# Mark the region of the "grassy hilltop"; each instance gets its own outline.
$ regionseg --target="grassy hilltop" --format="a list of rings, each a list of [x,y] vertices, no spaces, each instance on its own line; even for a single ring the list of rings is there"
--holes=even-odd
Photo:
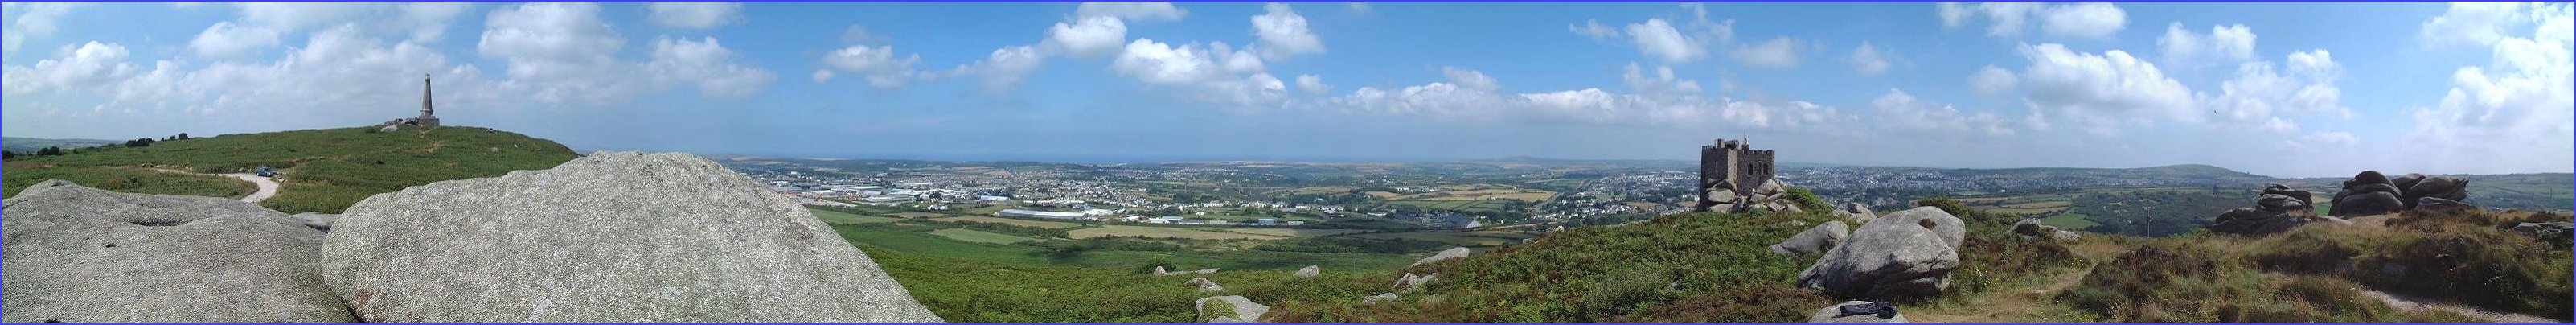
[[[264,165],[280,170],[281,191],[261,204],[288,213],[315,212],[337,213],[367,196],[443,180],[499,176],[510,171],[549,168],[577,157],[576,153],[559,143],[509,132],[483,128],[450,126],[434,128],[407,128],[392,132],[377,132],[372,128],[318,129],[231,135],[156,142],[144,147],[105,147],[84,149],[62,156],[26,157],[6,163],[5,194],[13,196],[23,187],[48,179],[66,179],[88,186],[127,192],[237,197],[256,191],[251,183],[215,177],[154,170],[158,169],[206,173],[245,173]]]

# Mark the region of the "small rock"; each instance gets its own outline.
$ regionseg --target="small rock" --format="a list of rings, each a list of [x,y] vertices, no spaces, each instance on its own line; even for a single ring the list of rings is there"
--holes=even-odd
[[[1416,292],[1421,291],[1424,286],[1434,281],[1438,275],[1437,273],[1417,276],[1411,273],[1405,273],[1399,280],[1396,285],[1400,292]]]
[[[1310,265],[1295,272],[1292,276],[1301,277],[1313,277],[1319,275],[1319,265]]]
[[[1218,296],[1199,299],[1193,304],[1199,319],[1207,323],[1257,323],[1260,319],[1270,308],[1253,302],[1241,296]]]
[[[1197,270],[1191,273],[1200,274],[1211,274],[1219,272],[1222,268],[1211,268],[1205,269]]]
[[[1845,306],[1870,306],[1873,302],[1861,301],[1847,301],[1820,309],[1813,313],[1807,323],[1910,323],[1907,319],[1891,305],[1886,305],[1882,308],[1888,309],[1883,313],[1845,313]],[[1888,316],[1882,319],[1881,315]],[[1852,307],[1856,308],[1868,308],[1866,307]]]
[[[2567,240],[2571,232],[2576,232],[2576,223],[2566,222],[2543,222],[2541,223],[2520,223],[2509,229],[2511,231],[2547,240],[2562,241]]]
[[[2051,233],[2051,237],[2060,241],[2075,241],[2080,240],[2081,236],[2080,234],[2074,232],[2062,230],[2056,230]]]
[[[329,231],[333,223],[339,219],[341,215],[315,212],[298,213],[291,216],[294,220],[303,224],[308,227],[324,231]]]
[[[1382,293],[1366,297],[1360,302],[1364,305],[1372,305],[1379,302],[1392,301],[1398,299],[1397,294],[1390,292],[1386,293]]]
[[[1468,257],[1472,250],[1465,247],[1457,247],[1440,252],[1434,255],[1417,261],[1409,266],[1417,266],[1430,263],[1447,260]]]
[[[1828,221],[1800,233],[1779,243],[1769,246],[1772,252],[1783,255],[1801,255],[1822,253],[1844,242],[1849,237],[1849,229],[1842,221]]]

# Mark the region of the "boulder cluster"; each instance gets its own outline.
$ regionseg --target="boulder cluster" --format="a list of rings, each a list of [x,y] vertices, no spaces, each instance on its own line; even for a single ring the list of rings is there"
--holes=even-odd
[[[1832,246],[1812,265],[1803,271],[1795,281],[1799,287],[1819,289],[1833,298],[1881,301],[1927,297],[1938,293],[1950,286],[1949,273],[1960,265],[1957,249],[1964,243],[1966,230],[1963,221],[1935,207],[1926,206],[1890,213],[1860,225],[1841,244]],[[1840,222],[1830,222],[1819,227],[1839,226]]]
[[[2048,238],[2063,241],[2073,241],[2081,239],[2081,235],[2070,231],[2063,230],[2058,227],[2044,224],[2041,219],[2022,219],[2014,225],[2013,233],[2023,238]]]
[[[7,200],[0,221],[5,224],[5,294],[0,321],[13,322],[666,322],[941,322],[871,260],[798,205],[707,159],[683,154],[599,153],[541,171],[518,171],[499,177],[438,182],[369,197],[339,215],[292,216],[230,199],[115,193],[50,180]]]
[[[2281,232],[2316,221],[2330,221],[2340,223],[2341,219],[2330,217],[2316,216],[2311,208],[2312,192],[2294,189],[2282,184],[2269,184],[2262,190],[2262,194],[2255,200],[2256,207],[2236,208],[2216,216],[2211,224],[2204,227],[2213,232],[2247,235],[2263,235]]]
[[[1764,182],[1747,193],[1738,193],[1729,186],[1720,186],[1711,188],[1708,197],[1711,202],[1710,211],[1724,211],[1728,212],[1758,210],[1795,212],[1802,210],[1789,197],[1786,187],[1775,179]]]
[[[2468,179],[2455,176],[2428,176],[2411,173],[2392,178],[2375,171],[2365,171],[2342,183],[2342,190],[2335,194],[2329,204],[2328,215],[2347,218],[2390,213],[2417,208],[2443,209],[2448,208],[2475,208],[2461,202],[2467,199]]]

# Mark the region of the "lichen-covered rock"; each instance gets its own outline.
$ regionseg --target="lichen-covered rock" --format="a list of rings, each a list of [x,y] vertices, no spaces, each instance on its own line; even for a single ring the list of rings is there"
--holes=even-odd
[[[2236,208],[2214,217],[2213,222],[2204,227],[2212,232],[2256,236],[2267,235],[2282,232],[2306,224],[2309,219],[2278,212],[2268,212],[2255,208]]]
[[[370,197],[349,208],[322,242],[324,274],[335,293],[364,321],[464,323],[507,322],[940,322],[874,262],[793,201],[711,161],[691,155],[602,152],[540,171],[516,171],[500,177],[443,181]]]
[[[1309,265],[1309,266],[1302,268],[1294,273],[1293,276],[1300,277],[1313,277],[1319,275],[1320,270],[1318,265]]]
[[[2289,195],[2279,194],[2262,194],[2257,201],[2257,206],[2262,210],[2266,212],[2281,213],[2289,213],[2297,211],[2307,211],[2311,208],[2308,203]]]
[[[2346,189],[2353,189],[2364,185],[2373,184],[2392,184],[2391,180],[2383,174],[2374,170],[2367,170],[2357,174],[2356,176],[2344,182],[2341,188]]]
[[[1925,206],[1890,213],[1880,217],[1878,221],[1892,221],[1913,224],[1927,228],[1940,235],[1941,240],[1952,248],[1962,247],[1966,230],[1964,222],[1952,215],[1935,207]]]
[[[1850,225],[1857,225],[1864,224],[1878,216],[1866,206],[1856,202],[1847,202],[1837,206],[1832,213],[1841,218]]]
[[[1199,299],[1194,304],[1194,308],[1200,320],[1207,323],[1257,323],[1264,314],[1269,310],[1267,306],[1255,303],[1241,296],[1217,296]]]
[[[1811,228],[1781,242],[1768,247],[1773,253],[1784,255],[1795,255],[1816,254],[1824,252],[1844,242],[1849,235],[1849,227],[1840,221],[1829,221]]]
[[[1889,311],[1886,318],[1880,318],[1878,313],[1852,314],[1847,315],[1843,312],[1844,306],[1864,306],[1872,303],[1864,301],[1846,301],[1832,306],[1823,307],[1812,314],[1807,323],[1911,323],[1899,312]]]
[[[1442,251],[1434,255],[1417,261],[1409,266],[1417,266],[1447,260],[1467,257],[1472,252],[1471,249],[1464,247],[1458,247]]]
[[[2390,178],[2390,184],[2399,189],[2409,189],[2418,184],[2421,180],[2425,179],[2425,175],[2417,173],[2406,174]]]
[[[2329,211],[2331,216],[2346,217],[2356,217],[2391,213],[2403,210],[2405,206],[2395,193],[2383,192],[2366,192],[2347,195],[2338,199]]]
[[[354,322],[339,299],[333,296],[321,273],[320,250],[323,233],[305,226],[288,215],[253,204],[225,198],[120,193],[83,187],[66,181],[50,180],[27,187],[18,196],[0,201],[0,219],[0,265],[0,315],[0,322],[149,323],[238,322],[247,323]]]
[[[1883,300],[1930,296],[1948,288],[1948,273],[1959,266],[1959,257],[1951,238],[1959,238],[1937,229],[1944,227],[1960,227],[1957,219],[1936,208],[1921,207],[1890,214],[1855,230],[1848,241],[1828,251],[1797,278],[1796,283],[1801,287],[1821,289],[1829,296],[1841,298]]]
[[[2412,209],[2420,198],[2438,198],[2445,199],[2455,202],[2467,199],[2468,179],[2456,176],[2430,176],[2423,179],[2409,187],[2402,187],[2404,191],[2401,199]]]

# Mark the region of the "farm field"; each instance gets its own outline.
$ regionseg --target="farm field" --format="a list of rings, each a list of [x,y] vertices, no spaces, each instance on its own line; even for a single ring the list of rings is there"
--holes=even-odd
[[[929,233],[938,236],[969,242],[1003,244],[1013,243],[1031,240],[1031,238],[989,232],[967,229],[940,229]]]
[[[928,218],[936,218],[945,216],[941,214],[924,212],[900,212],[889,215],[889,216],[909,219]]]
[[[1282,239],[1288,237],[1271,235],[1209,231],[1184,228],[1113,225],[1106,225],[1101,227],[1072,230],[1068,233],[1076,239],[1110,236],[1137,236],[1159,238],[1212,239]]]
[[[1281,252],[1251,250],[1216,252],[1191,251],[1175,252],[1113,251],[1093,251],[1071,256],[1057,256],[1041,253],[1036,247],[961,241],[928,233],[899,230],[871,225],[833,225],[834,230],[873,256],[883,249],[905,254],[914,254],[1024,266],[1054,266],[1132,268],[1156,260],[1166,261],[1179,268],[1192,269],[1213,267],[1234,270],[1267,270],[1290,271],[1309,265],[1319,265],[1328,270],[1393,270],[1404,266],[1429,254],[1340,254]]]
[[[1467,232],[1420,232],[1380,233],[1349,235],[1353,237],[1375,239],[1399,239],[1437,241],[1461,246],[1480,247],[1489,247],[1518,242],[1522,239],[1536,237],[1537,235],[1522,232],[1500,231],[1469,231]]]
[[[1510,189],[1480,189],[1476,190],[1447,191],[1415,194],[1394,198],[1398,200],[1450,201],[1505,200],[1517,200],[1533,202],[1543,201],[1554,196],[1553,192],[1534,190]]]
[[[828,223],[878,223],[893,222],[900,219],[886,217],[867,215],[862,215],[830,210],[818,209],[808,209],[814,216]]]
[[[935,219],[941,221],[962,221],[996,223],[1054,229],[1061,229],[1078,227],[1082,225],[1077,223],[1031,220],[981,216],[964,216],[962,217],[955,217]]]
[[[1352,229],[1309,229],[1287,228],[1233,228],[1224,230],[1228,232],[1288,237],[1309,237],[1337,235],[1364,232],[1368,230]]]

